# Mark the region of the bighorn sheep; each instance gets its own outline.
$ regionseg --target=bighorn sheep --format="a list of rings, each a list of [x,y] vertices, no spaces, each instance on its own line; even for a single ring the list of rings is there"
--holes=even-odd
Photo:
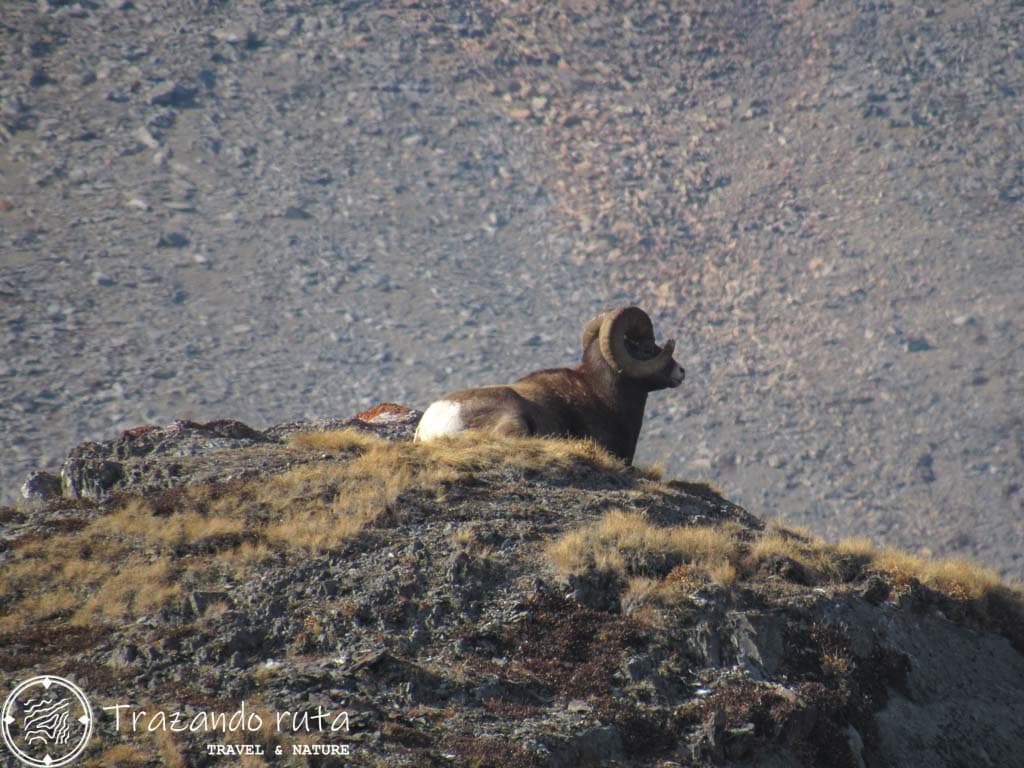
[[[502,435],[590,438],[626,462],[631,464],[641,429],[648,392],[677,386],[684,380],[684,369],[673,359],[674,339],[660,347],[656,344],[651,319],[637,306],[608,311],[592,319],[583,329],[583,359],[577,367],[540,370],[529,374],[508,385],[478,387],[449,394],[428,406],[417,428],[414,440],[425,441],[471,429],[489,430]]]

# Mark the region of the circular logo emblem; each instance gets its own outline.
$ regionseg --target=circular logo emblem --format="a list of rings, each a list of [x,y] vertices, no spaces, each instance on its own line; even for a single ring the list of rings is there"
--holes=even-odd
[[[0,733],[5,744],[19,761],[35,768],[55,768],[68,765],[82,754],[92,734],[93,720],[91,707],[83,691],[72,682],[57,676],[37,676],[21,683],[9,694],[0,713]]]

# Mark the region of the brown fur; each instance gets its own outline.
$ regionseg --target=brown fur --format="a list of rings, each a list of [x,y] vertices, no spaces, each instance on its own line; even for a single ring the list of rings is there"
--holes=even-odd
[[[472,388],[447,395],[442,400],[459,404],[463,428],[490,430],[498,434],[517,436],[555,436],[592,439],[611,453],[628,462],[632,461],[641,429],[647,394],[652,391],[675,386],[681,381],[682,370],[672,358],[661,371],[645,379],[631,379],[613,370],[602,355],[598,341],[594,339],[584,352],[583,361],[574,368],[545,369],[531,373],[508,385]],[[681,377],[673,382],[673,373],[677,368]]]

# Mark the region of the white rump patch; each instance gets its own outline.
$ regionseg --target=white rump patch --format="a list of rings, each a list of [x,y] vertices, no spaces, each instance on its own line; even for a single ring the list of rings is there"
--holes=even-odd
[[[433,403],[426,409],[416,430],[414,438],[415,441],[429,441],[442,436],[454,435],[463,431],[465,427],[460,412],[462,407],[459,403],[445,400],[441,400]]]

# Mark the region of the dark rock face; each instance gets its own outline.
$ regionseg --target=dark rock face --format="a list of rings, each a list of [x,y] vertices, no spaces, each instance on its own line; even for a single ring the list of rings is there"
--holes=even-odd
[[[632,509],[656,526],[726,525],[753,539],[764,526],[759,520],[706,487],[679,482],[655,483],[634,471],[584,465],[525,473],[497,461],[430,492],[413,488],[389,503],[388,512],[342,546],[302,556],[268,553],[257,569],[241,580],[231,563],[246,539],[223,536],[175,544],[177,562],[211,552],[210,567],[136,621],[92,627],[73,626],[60,611],[36,626],[0,633],[0,669],[13,681],[40,667],[69,674],[100,703],[157,701],[184,711],[235,711],[243,702],[264,712],[344,714],[349,730],[305,735],[305,743],[347,745],[353,764],[551,767],[602,766],[903,766],[968,764],[982,749],[993,765],[1012,765],[1024,747],[1024,651],[1019,629],[981,624],[953,600],[916,584],[862,571],[816,587],[809,572],[775,558],[729,586],[698,582],[652,610],[627,595],[630,579],[599,567],[561,578],[543,552],[545,542],[593,522],[605,509]],[[350,420],[283,424],[262,433],[232,420],[130,429],[109,442],[78,447],[64,466],[79,496],[52,497],[54,476],[32,481],[52,498],[25,513],[7,509],[0,521],[0,568],[17,549],[47,536],[71,536],[143,493],[159,525],[173,528],[184,513],[181,489],[229,487],[239,477],[259,483],[315,462],[345,462],[353,457],[291,449],[282,441],[293,432],[351,427],[394,440],[410,440],[419,413],[385,405]],[[187,766],[208,765],[207,736],[185,733],[173,745],[175,760]],[[625,572],[654,575],[680,569],[676,560],[633,554]],[[147,733],[127,739],[142,760],[164,761],[169,753]],[[95,759],[126,738],[105,718],[97,722]],[[249,739],[291,751],[295,734],[285,729]],[[305,765],[301,758],[284,756],[282,765]]]
[[[42,470],[38,470],[31,473],[23,484],[21,489],[23,497],[27,499],[40,499],[44,500],[61,495],[62,491],[61,478],[54,474]]]
[[[355,427],[392,439],[410,439],[420,416],[419,412],[392,406],[372,413],[361,414],[350,420],[323,420],[307,422],[289,422],[258,431],[238,421],[220,420],[204,423],[178,421],[166,427],[144,426],[125,430],[114,441],[86,443],[73,449],[61,467],[59,480],[42,471],[33,472],[22,488],[25,498],[42,498],[62,494],[69,498],[105,499],[118,490],[154,490],[201,482],[220,482],[284,470],[294,466],[295,456],[285,449],[284,442],[293,433]],[[231,453],[240,449],[255,447],[262,450]]]

